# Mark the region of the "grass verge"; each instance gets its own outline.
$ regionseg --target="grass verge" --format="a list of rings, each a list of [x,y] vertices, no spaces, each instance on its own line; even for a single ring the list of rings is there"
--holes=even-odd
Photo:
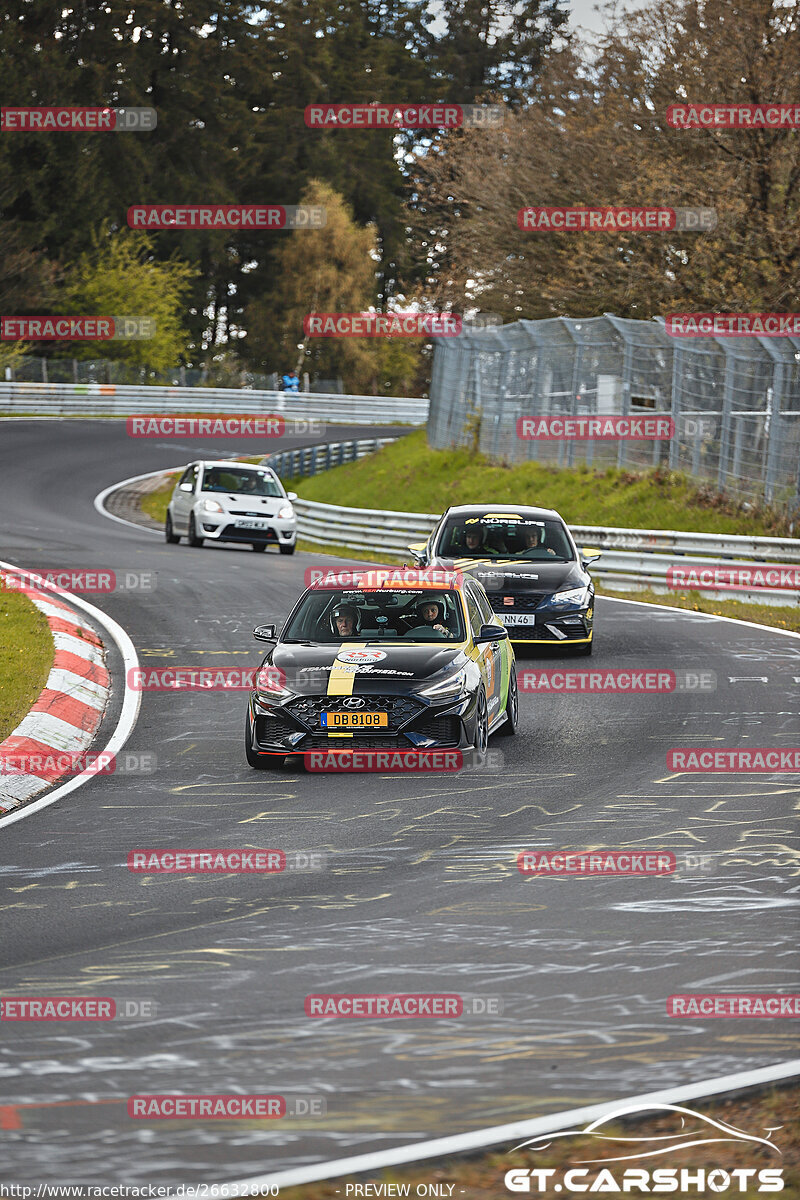
[[[348,506],[439,513],[449,505],[488,501],[506,504],[530,504],[557,509],[569,524],[654,529],[691,529],[698,532],[791,536],[789,518],[778,511],[746,506],[678,473],[660,469],[638,473],[612,468],[601,470],[583,466],[564,470],[531,462],[510,466],[498,465],[470,449],[436,451],[428,447],[425,430],[418,430],[360,460],[285,486],[300,491],[304,499]]]
[[[540,1193],[537,1176],[530,1180],[531,1191],[524,1194],[555,1200],[556,1192],[552,1186],[566,1169],[587,1170],[579,1182],[588,1186],[596,1182],[600,1170],[607,1169],[620,1186],[616,1189],[602,1186],[585,1194],[643,1195],[636,1187],[624,1194],[619,1191],[626,1167],[650,1170],[669,1167],[694,1173],[704,1168],[706,1184],[710,1171],[783,1169],[781,1200],[800,1200],[800,1090],[795,1084],[725,1101],[691,1103],[692,1110],[737,1127],[747,1134],[765,1138],[769,1135],[778,1150],[774,1151],[751,1141],[699,1142],[678,1152],[630,1162],[611,1161],[620,1155],[633,1153],[630,1144],[579,1137],[555,1139],[547,1150],[510,1152],[511,1145],[465,1159],[435,1160],[406,1168],[393,1168],[370,1175],[341,1177],[331,1181],[281,1189],[282,1200],[343,1200],[360,1195],[435,1195],[472,1200],[508,1200],[514,1193],[504,1185],[505,1172],[513,1168],[549,1168],[557,1171]],[[602,1127],[604,1135],[616,1133],[626,1137],[671,1138],[682,1131],[677,1113]],[[740,1191],[738,1176],[729,1176],[726,1197],[759,1196],[758,1176],[752,1175]],[[695,1186],[671,1194],[713,1197],[719,1191]],[[691,1117],[684,1118],[692,1127],[707,1130],[707,1136],[722,1139],[725,1135]],[[365,1183],[396,1186],[379,1190],[363,1188]],[[565,1186],[559,1185],[561,1197],[573,1195]],[[431,1191],[431,1184],[438,1184],[440,1191]]]
[[[46,619],[23,593],[0,590],[0,741],[4,740],[16,727],[28,712],[44,687],[54,659],[54,646]]]

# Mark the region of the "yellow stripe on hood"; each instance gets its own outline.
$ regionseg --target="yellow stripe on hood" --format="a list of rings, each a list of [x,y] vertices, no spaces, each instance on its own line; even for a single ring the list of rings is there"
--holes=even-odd
[[[338,654],[345,650],[362,649],[366,647],[367,643],[349,641],[342,643],[337,652],[337,657],[331,667],[328,684],[327,695],[332,696],[343,696],[352,695],[355,681],[355,671],[352,664],[346,664],[338,662]]]

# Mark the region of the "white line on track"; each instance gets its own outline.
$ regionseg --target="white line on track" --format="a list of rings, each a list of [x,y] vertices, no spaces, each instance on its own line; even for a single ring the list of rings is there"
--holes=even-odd
[[[85,611],[106,630],[116,645],[123,659],[124,696],[118,722],[102,753],[109,755],[115,754],[125,745],[137,721],[141,702],[141,693],[127,687],[128,671],[139,668],[139,661],[133,642],[123,627],[99,609],[80,597],[70,594],[69,603]],[[97,772],[91,769],[81,773],[39,799],[16,811],[12,811],[0,820],[1,828],[26,818],[58,801],[91,779],[97,779]],[[0,568],[20,572],[23,568],[1,561]],[[36,586],[41,590],[58,591],[54,586],[43,581]]]
[[[142,524],[124,519],[109,512],[105,506],[105,501],[111,493],[123,488],[127,485],[164,474],[180,471],[185,467],[185,463],[175,467],[164,468],[128,478],[113,484],[100,492],[94,499],[94,507],[101,515],[111,520],[150,534],[163,538],[163,531],[155,530]]]

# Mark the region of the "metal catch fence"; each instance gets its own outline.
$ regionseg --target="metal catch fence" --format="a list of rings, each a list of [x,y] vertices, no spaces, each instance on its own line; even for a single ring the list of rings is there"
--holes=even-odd
[[[436,340],[427,435],[432,447],[476,446],[494,460],[516,463],[532,460],[562,466],[645,468],[659,465],[684,472],[736,497],[792,509],[800,506],[800,337],[721,337],[677,338],[667,335],[663,319],[640,321],[608,315],[587,319],[552,318],[466,332],[457,338]],[[646,416],[661,413],[673,418],[673,435],[665,440],[524,440],[517,435],[517,418],[528,416]]]

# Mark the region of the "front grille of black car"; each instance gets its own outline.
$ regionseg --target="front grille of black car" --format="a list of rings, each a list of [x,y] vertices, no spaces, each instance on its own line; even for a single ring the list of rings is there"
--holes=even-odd
[[[565,634],[566,638],[560,638],[551,632],[544,623],[539,622],[535,625],[515,626],[509,627],[509,637],[516,641],[544,641],[556,644],[566,644],[577,639],[582,639],[588,636],[587,630],[583,622],[567,625],[559,625],[554,620],[549,623],[555,625]]]
[[[224,528],[220,537],[225,540],[238,540],[251,541],[255,539],[260,540],[277,540],[275,532],[271,527],[266,529],[238,527],[233,524],[228,524]]]
[[[345,703],[351,697],[343,696],[313,696],[299,697],[285,707],[305,725],[319,731],[321,714],[325,711],[364,712],[386,711],[388,715],[388,727],[376,728],[366,735],[374,739],[386,734],[387,730],[398,730],[422,711],[424,707],[420,701],[411,696],[368,694],[361,697],[365,702],[362,708],[353,708]]]
[[[387,734],[386,730],[375,730],[373,734],[366,734],[362,732],[354,732],[352,737],[329,737],[324,734],[310,734],[306,736],[298,747],[304,751],[309,750],[328,750],[332,751],[358,749],[398,749],[407,750],[412,747],[412,742],[403,734]]]
[[[279,710],[275,710],[276,714],[274,717],[256,716],[256,741],[260,744],[266,744],[281,740],[300,730],[297,724],[291,717],[286,716]]]
[[[449,716],[431,717],[415,723],[413,730],[413,734],[420,734],[425,737],[435,739],[438,744],[444,746],[457,746],[460,740],[461,722],[457,716]]]
[[[503,593],[489,593],[489,598],[492,609],[502,617],[503,613],[512,612],[531,612],[536,610],[541,602],[549,593],[536,593],[516,594],[512,595],[513,604],[505,604]]]

